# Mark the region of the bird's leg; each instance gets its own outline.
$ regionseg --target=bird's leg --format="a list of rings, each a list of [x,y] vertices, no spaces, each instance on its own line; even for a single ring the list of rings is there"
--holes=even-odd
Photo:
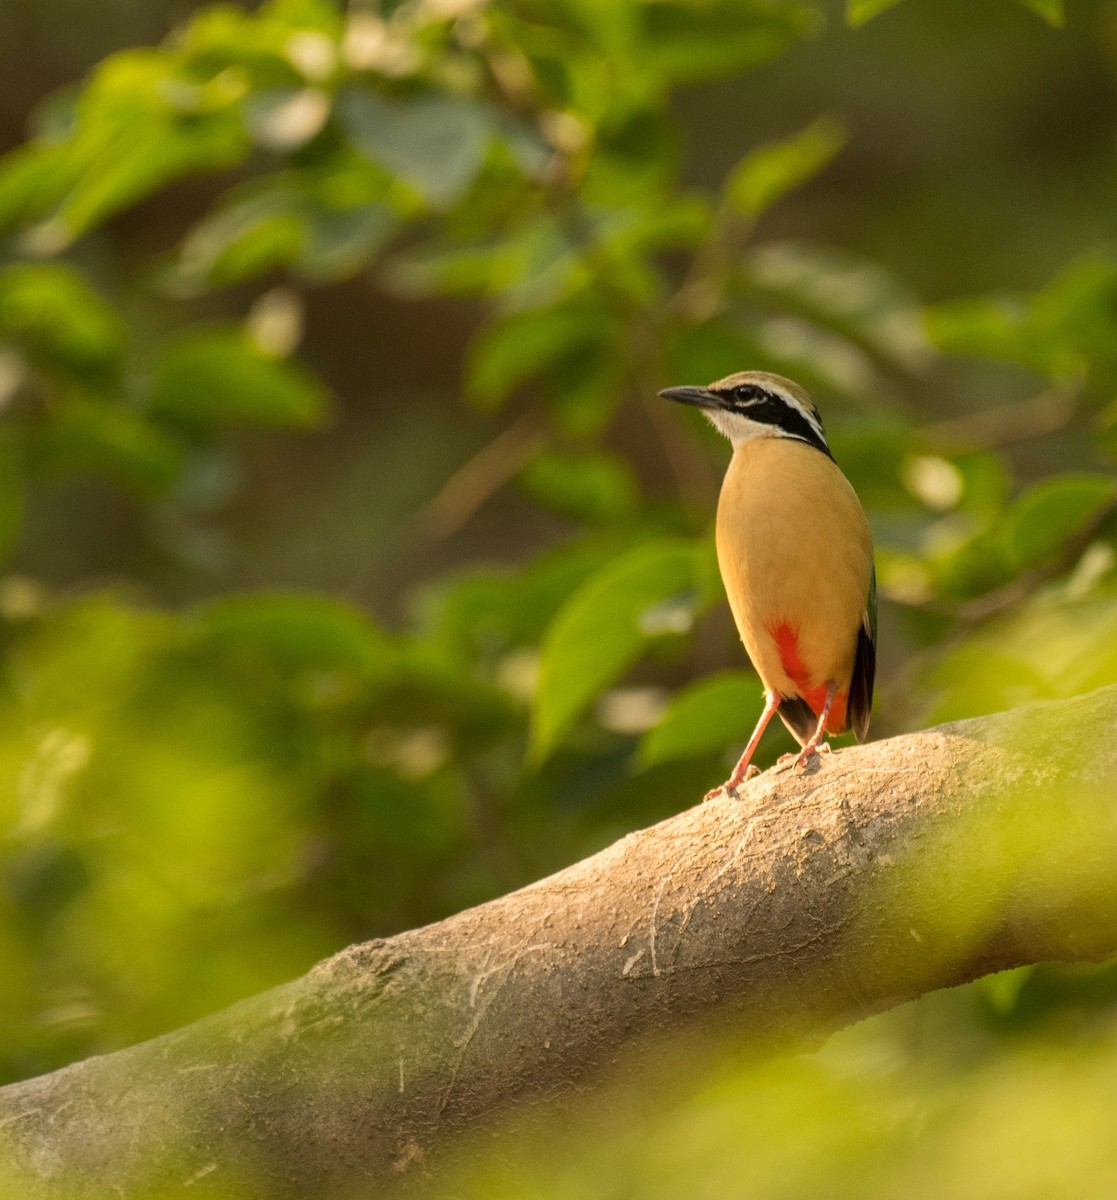
[[[818,751],[820,745],[825,737],[825,727],[837,689],[835,683],[828,683],[825,701],[814,733],[810,739],[803,747],[795,762],[796,767],[804,766]]]
[[[729,778],[722,786],[707,793],[705,799],[710,800],[722,792],[733,793],[740,784],[755,774],[759,774],[758,768],[750,765],[752,757],[768,724],[780,705],[781,697],[778,692],[769,691],[765,692],[765,706],[751,737]]]

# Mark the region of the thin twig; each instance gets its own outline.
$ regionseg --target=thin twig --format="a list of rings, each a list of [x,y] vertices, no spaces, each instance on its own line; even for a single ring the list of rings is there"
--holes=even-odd
[[[418,518],[420,529],[430,538],[439,540],[449,536],[464,526],[494,493],[516,476],[546,442],[546,432],[540,415],[534,411],[527,411],[472,457],[450,477],[439,492],[419,511]]]
[[[1064,388],[1052,388],[1021,403],[999,406],[936,423],[925,428],[923,433],[931,447],[946,451],[993,449],[1048,435],[1066,427],[1078,412],[1079,398],[1077,391]]]

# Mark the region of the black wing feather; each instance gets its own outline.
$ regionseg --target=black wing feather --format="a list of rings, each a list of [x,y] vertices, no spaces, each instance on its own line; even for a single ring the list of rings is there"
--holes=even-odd
[[[781,702],[777,712],[783,723],[801,745],[805,745],[812,737],[818,724],[818,718],[804,699],[799,696],[790,697],[781,695]]]
[[[875,677],[876,651],[876,580],[874,567],[871,578],[870,589],[864,621],[859,628],[855,659],[847,706],[849,721],[858,741],[864,741],[869,727]]]

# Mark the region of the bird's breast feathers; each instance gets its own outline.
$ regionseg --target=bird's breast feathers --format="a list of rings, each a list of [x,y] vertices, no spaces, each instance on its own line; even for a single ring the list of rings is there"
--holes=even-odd
[[[816,713],[820,711],[828,682],[836,683],[840,698],[828,726],[845,728],[845,697],[853,671],[859,629],[867,618],[872,572],[872,545],[867,520],[855,492],[832,459],[812,447],[789,438],[767,437],[743,442],[736,449],[722,488],[717,517],[717,544],[719,564],[733,614],[744,644],[765,685],[787,696],[802,696]]]

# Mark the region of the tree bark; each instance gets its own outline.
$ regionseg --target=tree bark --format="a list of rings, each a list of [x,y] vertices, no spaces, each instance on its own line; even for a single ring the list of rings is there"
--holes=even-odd
[[[392,1183],[424,1176],[434,1157],[503,1112],[549,1112],[653,1038],[699,1029],[709,1017],[734,1029],[757,1054],[820,1038],[844,1024],[917,995],[1003,968],[1044,960],[1098,960],[1117,952],[1117,690],[1116,686],[1070,700],[954,724],[824,756],[812,772],[773,768],[731,796],[694,807],[529,887],[425,928],[346,949],[301,978],[182,1030],[0,1090],[0,1137],[13,1196],[34,1198],[229,1194],[291,1198],[383,1193]]]

